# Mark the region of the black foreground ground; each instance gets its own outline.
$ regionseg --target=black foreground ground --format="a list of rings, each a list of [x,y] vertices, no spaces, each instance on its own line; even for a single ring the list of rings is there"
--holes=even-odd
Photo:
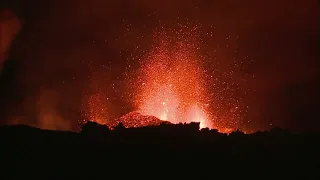
[[[194,123],[182,125],[163,124],[156,126],[137,128],[125,128],[120,125],[113,130],[95,123],[90,122],[83,126],[81,132],[68,132],[44,130],[22,125],[0,126],[1,168],[2,172],[0,179],[115,179],[134,179],[138,178],[157,179],[163,178],[172,179],[254,179],[320,179],[320,133],[295,133],[276,128],[269,131],[247,135],[239,131],[228,134],[219,133],[215,130],[199,129],[199,123]]]

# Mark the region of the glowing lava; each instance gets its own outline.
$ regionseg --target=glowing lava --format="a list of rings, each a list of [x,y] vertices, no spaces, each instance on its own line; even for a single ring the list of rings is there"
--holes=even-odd
[[[146,96],[144,103],[139,107],[140,111],[142,114],[155,116],[161,120],[169,120],[170,122],[177,123],[177,117],[179,106],[179,99],[170,86],[163,85],[165,86],[159,87],[157,88],[160,90],[151,92],[151,94]]]
[[[241,89],[236,81],[233,80],[235,70],[238,66],[227,65],[230,69],[223,69],[219,72],[219,62],[209,56],[201,55],[200,48],[203,43],[196,27],[181,26],[181,29],[167,30],[154,33],[154,38],[155,42],[148,52],[139,61],[140,65],[138,70],[134,68],[138,58],[134,59],[133,64],[129,64],[125,73],[128,96],[126,100],[134,105],[134,112],[133,112],[114,120],[107,119],[112,104],[108,102],[105,80],[99,75],[97,79],[93,79],[90,90],[85,99],[84,114],[86,119],[110,126],[115,126],[118,122],[122,122],[127,127],[137,127],[160,124],[161,120],[176,124],[181,123],[200,122],[200,128],[213,128],[225,133],[229,133],[235,130],[243,128],[242,119],[247,106],[242,102],[238,92],[244,92],[247,94],[248,89]],[[207,62],[207,66],[203,65]]]
[[[200,129],[208,127],[212,127],[209,124],[208,118],[206,114],[198,105],[194,105],[193,108],[192,106],[188,112],[187,117],[190,118],[191,123],[192,122],[199,122],[200,124]]]
[[[200,122],[201,128],[210,127],[208,121],[209,115],[206,113],[205,106],[199,106],[205,104],[206,91],[204,83],[204,71],[201,64],[201,57],[199,56],[197,42],[197,37],[195,32],[187,33],[183,33],[179,32],[174,38],[165,34],[157,35],[160,40],[158,46],[154,46],[149,54],[142,60],[140,72],[138,80],[135,85],[140,84],[138,87],[137,106],[140,112],[145,115],[151,115],[163,120],[173,123]]]

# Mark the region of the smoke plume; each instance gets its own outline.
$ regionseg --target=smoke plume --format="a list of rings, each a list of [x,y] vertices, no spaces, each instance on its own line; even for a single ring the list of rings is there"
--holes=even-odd
[[[1,73],[3,66],[3,64],[7,58],[8,54],[9,49],[10,51],[10,46],[11,46],[14,39],[19,32],[21,28],[21,22],[16,15],[9,10],[5,10],[0,12],[0,73]]]

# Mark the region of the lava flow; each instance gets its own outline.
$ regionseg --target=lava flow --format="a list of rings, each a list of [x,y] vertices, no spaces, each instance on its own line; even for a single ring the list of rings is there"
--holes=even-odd
[[[166,34],[157,34],[157,39],[159,39],[158,45],[153,47],[149,54],[142,60],[138,78],[135,84],[138,90],[138,94],[136,97],[136,106],[141,114],[155,116],[161,120],[165,120],[174,123],[199,122],[201,128],[207,127],[211,128],[209,121],[209,115],[207,114],[205,97],[207,97],[204,81],[204,71],[201,65],[201,57],[199,56],[197,42],[197,34],[194,30],[189,33],[178,31],[174,38]]]

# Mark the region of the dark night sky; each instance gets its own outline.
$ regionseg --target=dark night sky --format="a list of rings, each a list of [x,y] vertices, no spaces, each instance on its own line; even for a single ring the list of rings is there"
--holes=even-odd
[[[93,0],[89,1],[75,0],[50,0],[44,1],[36,0],[24,1],[3,1],[1,10],[8,9],[17,14],[23,23],[23,27],[13,44],[0,78],[1,88],[0,101],[2,116],[1,122],[7,122],[14,117],[25,117],[19,122],[32,124],[38,115],[37,104],[42,93],[47,91],[44,101],[49,102],[56,106],[63,119],[74,119],[80,116],[81,95],[88,90],[91,76],[99,79],[99,84],[107,89],[112,106],[111,111],[111,117],[117,117],[130,111],[132,107],[125,98],[124,79],[124,72],[129,63],[134,66],[137,62],[132,57],[143,55],[143,51],[147,50],[152,42],[152,32],[162,24],[175,29],[177,23],[196,22],[202,25],[202,31],[212,34],[204,40],[205,50],[209,52],[212,59],[208,59],[208,65],[214,58],[221,63],[220,71],[224,70],[225,65],[231,62],[233,58],[246,64],[245,68],[237,71],[233,80],[237,81],[247,75],[253,78],[247,78],[247,86],[255,90],[249,96],[243,98],[250,108],[246,118],[252,122],[247,126],[254,128],[267,128],[271,125],[297,129],[319,129],[320,125],[318,109],[319,105],[319,11],[318,0],[273,0],[267,1],[245,0],[196,0],[179,1],[163,0],[159,1],[141,0],[136,1],[122,0]],[[217,44],[225,47],[216,52],[213,52]],[[222,45],[228,44],[228,48]],[[229,41],[225,38],[230,36]],[[70,124],[75,125],[76,121]]]

